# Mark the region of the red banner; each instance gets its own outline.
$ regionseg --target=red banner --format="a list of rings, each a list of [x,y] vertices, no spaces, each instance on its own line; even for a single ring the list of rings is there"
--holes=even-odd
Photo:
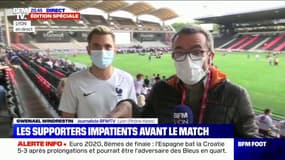
[[[72,12],[56,13],[35,13],[37,12],[33,13],[34,12],[30,13],[29,12],[28,19],[31,20],[80,20],[80,13],[78,12]]]

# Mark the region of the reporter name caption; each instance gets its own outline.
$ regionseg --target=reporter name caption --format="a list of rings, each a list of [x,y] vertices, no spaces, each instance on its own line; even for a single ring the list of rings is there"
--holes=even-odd
[[[169,158],[190,159],[188,158],[201,160],[206,158],[225,159],[229,160],[233,159],[233,154],[234,142],[232,138],[233,125],[227,125],[165,125],[157,124],[157,119],[114,119],[110,118],[94,119],[46,119],[31,118],[27,119],[14,119],[13,132],[15,140],[13,149],[16,156],[30,160],[37,159],[39,155],[48,155],[40,157],[48,159],[49,155],[57,158],[64,159],[89,159],[95,154],[97,159],[103,158],[112,159],[139,158],[148,159]],[[227,129],[228,131],[226,135],[222,129]]]

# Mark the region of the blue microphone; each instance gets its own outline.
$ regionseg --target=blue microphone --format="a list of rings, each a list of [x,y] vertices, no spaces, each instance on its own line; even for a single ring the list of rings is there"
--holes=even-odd
[[[176,124],[192,124],[194,119],[192,110],[191,109],[189,106],[182,104],[175,106],[175,111],[173,115],[175,125]]]

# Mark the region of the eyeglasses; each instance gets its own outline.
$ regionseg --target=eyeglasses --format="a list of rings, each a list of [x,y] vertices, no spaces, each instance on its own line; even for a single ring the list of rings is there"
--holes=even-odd
[[[205,52],[209,53],[209,51],[201,50],[193,50],[189,52],[183,51],[174,51],[173,54],[173,59],[178,62],[184,61],[186,59],[187,55],[192,59],[190,60],[196,61],[200,60],[204,57],[204,53],[207,53]]]

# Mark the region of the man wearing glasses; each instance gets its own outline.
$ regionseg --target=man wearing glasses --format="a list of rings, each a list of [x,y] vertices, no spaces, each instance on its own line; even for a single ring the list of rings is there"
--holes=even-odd
[[[172,40],[172,57],[174,61],[176,69],[176,75],[172,76],[167,82],[160,81],[153,87],[144,107],[143,110],[138,110],[134,103],[129,100],[121,101],[113,111],[110,117],[126,117],[126,115],[131,115],[134,117],[141,117],[158,118],[160,123],[192,123],[199,124],[203,123],[210,124],[234,124],[234,131],[235,137],[256,137],[258,130],[255,120],[255,116],[248,93],[245,89],[228,81],[226,74],[221,72],[211,65],[214,55],[213,40],[210,34],[205,30],[198,26],[188,26],[183,28],[175,34]]]

